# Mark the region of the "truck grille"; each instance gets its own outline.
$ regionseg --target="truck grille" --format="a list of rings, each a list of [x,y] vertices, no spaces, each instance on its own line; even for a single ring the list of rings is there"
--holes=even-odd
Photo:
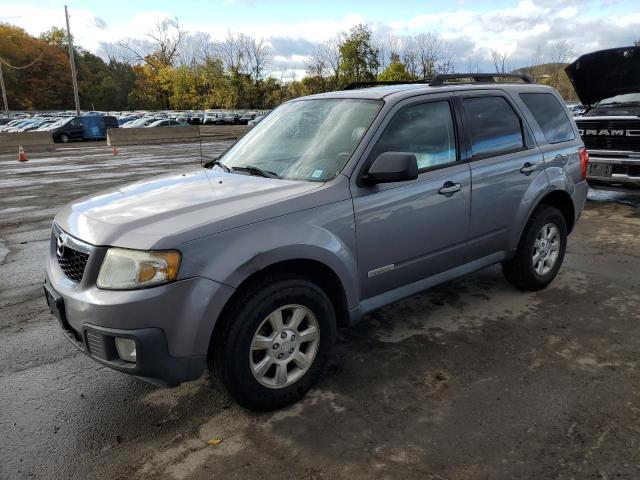
[[[89,255],[85,253],[77,251],[69,247],[63,247],[62,256],[57,255],[58,261],[60,267],[68,278],[77,283],[81,281],[83,276]]]
[[[609,150],[632,151],[640,151],[640,119],[595,119],[591,120],[586,117],[584,118],[576,119],[576,123],[581,132],[583,140],[587,149],[592,150]],[[595,130],[598,134],[585,134],[589,130]]]
[[[625,175],[631,177],[640,178],[640,165],[612,164],[612,175]]]

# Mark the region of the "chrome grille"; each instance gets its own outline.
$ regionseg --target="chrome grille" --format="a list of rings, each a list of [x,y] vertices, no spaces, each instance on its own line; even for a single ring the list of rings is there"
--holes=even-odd
[[[59,265],[65,276],[74,282],[78,283],[82,280],[87,263],[90,255],[94,247],[67,234],[54,223],[53,233],[55,244],[55,253]]]
[[[62,256],[57,255],[59,265],[67,277],[73,281],[78,283],[82,280],[84,272],[89,255],[75,250],[69,247],[64,247]]]
[[[582,138],[587,149],[600,150],[640,151],[640,119],[588,119],[588,117],[576,119],[576,123],[580,131],[595,130],[604,134],[590,135],[582,134]],[[611,134],[612,131],[621,131],[624,133],[617,135]]]

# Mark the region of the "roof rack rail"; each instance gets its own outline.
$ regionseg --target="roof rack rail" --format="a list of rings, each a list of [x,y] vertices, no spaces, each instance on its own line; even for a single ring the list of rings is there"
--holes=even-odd
[[[342,90],[353,90],[362,88],[366,88],[378,86],[400,85],[413,84],[422,84],[426,85],[431,79],[424,79],[422,80],[400,81],[365,81],[353,82],[345,86]]]
[[[465,79],[469,78],[473,79],[473,82],[457,82],[460,83],[496,83],[496,78],[509,79],[518,79],[525,83],[529,84],[534,83],[533,79],[528,75],[524,74],[490,73],[456,73],[454,74],[438,74],[429,82],[429,86],[441,86],[451,80]]]

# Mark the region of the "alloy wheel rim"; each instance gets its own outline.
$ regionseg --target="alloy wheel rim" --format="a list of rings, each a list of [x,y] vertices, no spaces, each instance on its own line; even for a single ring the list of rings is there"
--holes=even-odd
[[[268,388],[275,389],[283,388],[291,385],[301,378],[310,368],[314,361],[319,347],[320,335],[319,325],[316,317],[309,309],[301,305],[291,304],[276,309],[265,318],[255,332],[252,339],[249,355],[250,368],[255,379],[262,385]]]
[[[556,225],[551,223],[546,223],[539,231],[536,237],[533,250],[532,261],[534,271],[539,275],[545,275],[553,269],[557,261],[560,250],[560,233]]]

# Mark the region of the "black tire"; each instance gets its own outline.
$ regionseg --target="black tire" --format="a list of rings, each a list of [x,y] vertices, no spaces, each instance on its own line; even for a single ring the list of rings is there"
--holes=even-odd
[[[556,276],[563,262],[567,243],[567,227],[565,219],[561,212],[556,208],[548,205],[540,205],[534,211],[528,221],[523,232],[514,258],[502,263],[503,274],[509,282],[521,290],[526,291],[538,291],[547,287]],[[539,274],[534,267],[533,258],[536,239],[542,228],[548,224],[554,225],[559,230],[559,246],[558,255],[552,268],[544,274]]]
[[[315,284],[300,276],[294,275],[280,275],[267,277],[246,287],[233,302],[219,321],[223,323],[212,339],[208,356],[209,368],[235,400],[244,407],[252,410],[267,411],[282,408],[295,402],[302,398],[320,377],[330,356],[336,333],[336,318],[332,304],[324,291]],[[279,308],[291,304],[302,305],[311,311],[315,317],[319,326],[320,338],[314,360],[304,374],[293,384],[278,389],[265,386],[255,378],[250,363],[251,343],[254,335],[266,317]]]
[[[69,143],[69,139],[68,135],[63,133],[59,135],[59,141],[62,143]]]

